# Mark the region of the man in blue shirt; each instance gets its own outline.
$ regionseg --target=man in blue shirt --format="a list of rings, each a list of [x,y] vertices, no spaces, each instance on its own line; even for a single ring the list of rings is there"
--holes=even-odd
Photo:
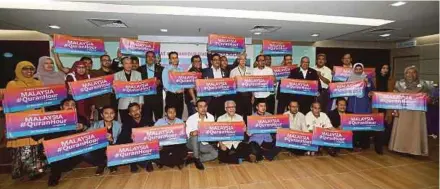
[[[142,79],[147,79],[156,78],[157,93],[153,95],[144,95],[144,106],[142,107],[143,117],[149,122],[153,122],[153,113],[155,122],[160,119],[163,115],[163,92],[162,77],[162,73],[164,69],[157,61],[155,53],[152,51],[147,51],[146,54],[146,64],[140,67],[141,72],[142,76]]]
[[[161,147],[160,154],[160,159],[158,162],[159,167],[162,167],[164,165],[172,168],[176,165],[179,169],[183,169],[184,160],[187,155],[188,150],[185,144],[176,144],[178,145],[163,146]],[[184,122],[180,119],[176,117],[176,108],[172,106],[166,106],[165,108],[166,116],[158,120],[154,125],[155,127],[160,126],[169,126],[179,124],[184,124]]]
[[[179,63],[178,53],[174,51],[173,51],[168,54],[169,60],[170,65],[165,68],[162,73],[162,77],[164,89],[166,92],[165,105],[170,106],[176,107],[176,111],[177,117],[181,119],[182,117],[184,107],[183,106],[183,95],[184,89],[180,87],[175,85],[171,85],[169,82],[169,75],[168,77],[169,72],[183,72],[182,68],[178,67]]]

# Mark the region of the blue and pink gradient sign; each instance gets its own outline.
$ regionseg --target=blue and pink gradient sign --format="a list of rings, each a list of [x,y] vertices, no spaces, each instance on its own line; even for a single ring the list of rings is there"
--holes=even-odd
[[[160,44],[159,42],[155,42],[145,41],[133,39],[124,38],[120,38],[119,44],[119,48],[122,54],[127,54],[144,57],[145,57],[147,51],[153,51],[156,55],[160,54]]]
[[[114,78],[114,75],[108,75],[106,76],[98,77],[85,80],[74,81],[68,83],[70,87],[72,94],[73,97],[76,101],[81,100],[108,93],[112,92],[112,86]]]
[[[244,139],[245,126],[245,122],[200,122],[198,126],[198,140],[201,141],[240,141]]]
[[[155,159],[159,159],[160,155],[159,154],[159,143],[158,139],[153,141],[150,141],[138,143],[134,143],[118,145],[111,145],[107,147],[106,156],[107,154],[107,166],[113,166],[120,165],[149,160]]]
[[[169,72],[169,83],[172,85],[179,86],[179,88],[193,88],[195,87],[196,79],[200,79],[202,78],[202,74],[199,72]]]
[[[318,146],[312,144],[312,133],[293,130],[285,128],[279,128],[276,133],[276,146],[281,147],[296,149],[308,151],[318,151]]]
[[[373,92],[372,103],[372,107],[375,108],[385,109],[400,110],[410,110],[423,111],[427,111],[427,95],[424,93],[403,93],[383,92]]]
[[[341,126],[343,130],[362,131],[384,131],[384,114],[382,113],[375,113],[373,114],[342,114],[341,117]]]
[[[274,90],[274,76],[269,76],[265,75],[267,76],[239,76],[234,79],[236,79],[237,87],[237,92],[273,92]]]
[[[151,141],[155,140],[159,140],[160,146],[166,146],[178,144],[182,144],[187,142],[187,137],[186,133],[185,126],[184,124],[175,124],[177,125],[164,126],[144,127],[138,128],[134,128],[132,129],[133,137],[133,141],[137,143],[138,142]]]
[[[49,86],[40,87],[20,88],[8,89],[4,94],[4,98],[2,102],[4,111],[6,113],[16,112],[26,110],[33,109],[60,104],[63,99],[67,98],[67,91],[65,85],[51,85]]]
[[[281,93],[286,93],[302,95],[313,96],[317,96],[319,95],[318,86],[318,81],[316,80],[309,80],[289,79],[281,79],[280,90]]]
[[[147,79],[140,81],[121,81],[117,80],[113,81],[113,88],[115,92],[116,96],[117,99],[121,98],[132,97],[149,95],[153,95],[156,94],[156,78],[150,78],[152,79]]]
[[[288,41],[267,40],[263,40],[262,46],[264,55],[279,55],[292,54],[292,42]]]
[[[29,113],[23,112],[6,114],[6,135],[8,139],[16,138],[20,137],[37,135],[49,133],[61,132],[65,131],[76,130],[77,120],[77,115],[75,110],[71,110],[67,111],[58,111],[42,113]]]
[[[240,53],[244,51],[245,47],[245,38],[243,37],[228,35],[210,34],[208,37],[208,51],[219,52],[231,52]]]
[[[290,74],[291,70],[295,69],[298,66],[295,64],[291,65],[285,66],[271,66],[272,69],[277,80],[282,80],[280,79],[287,78]]]
[[[236,94],[236,83],[234,79],[232,78],[217,78],[215,79],[197,79],[196,82],[196,86],[197,94],[199,97],[212,96],[220,96],[225,95]]]
[[[352,131],[341,130],[327,129],[322,128],[318,127],[315,127],[313,131],[312,142],[313,145],[322,146],[332,147],[345,148],[353,148],[353,136]]]
[[[65,159],[79,155],[99,149],[107,147],[109,143],[106,137],[107,133],[107,128],[100,128],[102,129],[97,129],[81,133],[49,140],[43,142],[44,149],[48,162],[50,163]]]
[[[65,54],[69,54],[92,55],[97,55],[95,56],[103,55],[105,54],[105,50],[104,41],[101,39],[82,38],[78,37],[74,37],[66,35],[55,34],[53,39],[54,43],[55,51],[56,53]]]
[[[362,97],[364,94],[365,82],[361,80],[361,81],[341,82],[331,83],[329,84],[329,88],[330,98],[342,97],[346,97],[353,96]]]
[[[289,128],[289,119],[288,115],[274,115],[262,116],[258,116],[252,115],[254,116],[248,116],[247,119],[247,131],[249,134],[270,133],[274,133],[276,132],[278,128]]]

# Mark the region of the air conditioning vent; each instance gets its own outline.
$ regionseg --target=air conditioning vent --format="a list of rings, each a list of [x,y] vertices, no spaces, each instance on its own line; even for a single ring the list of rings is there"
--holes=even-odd
[[[125,23],[118,19],[86,19],[90,22],[95,25],[99,27],[108,28],[127,28],[127,25]]]
[[[366,33],[378,34],[389,33],[395,30],[396,29],[388,28],[376,28],[378,29],[369,30],[368,29]]]
[[[255,26],[255,27],[250,30],[250,31],[254,33],[256,32],[265,33],[269,33],[274,32],[280,29],[282,27],[276,26]]]

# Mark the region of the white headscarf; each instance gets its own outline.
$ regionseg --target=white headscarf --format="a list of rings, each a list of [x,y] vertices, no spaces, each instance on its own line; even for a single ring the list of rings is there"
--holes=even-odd
[[[363,68],[361,69],[364,69],[364,65],[361,63],[357,63],[353,65],[352,70],[352,74],[348,77],[347,81],[356,81],[363,80],[368,77],[367,76],[363,71],[362,74],[357,74],[354,72],[355,68],[359,66]]]

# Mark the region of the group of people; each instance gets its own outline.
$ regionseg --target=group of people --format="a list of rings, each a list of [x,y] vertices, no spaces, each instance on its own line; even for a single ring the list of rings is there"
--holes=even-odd
[[[194,163],[197,168],[203,170],[203,162],[210,161],[218,158],[219,162],[237,164],[243,161],[256,162],[263,160],[274,160],[281,149],[275,145],[275,134],[246,134],[244,141],[198,142],[198,122],[225,122],[240,121],[247,122],[247,116],[252,115],[262,116],[276,114],[289,114],[290,129],[311,133],[314,127],[333,129],[340,129],[340,115],[347,113],[371,113],[377,111],[385,113],[387,126],[385,132],[368,132],[362,131],[354,132],[354,151],[370,148],[370,138],[374,137],[375,149],[378,154],[384,153],[382,147],[389,139],[389,150],[401,153],[426,156],[428,152],[427,135],[425,112],[404,110],[372,110],[371,103],[371,91],[382,91],[414,93],[428,93],[428,88],[425,82],[419,79],[416,67],[406,67],[404,78],[395,82],[390,76],[390,66],[385,64],[376,69],[376,78],[368,78],[361,63],[352,64],[351,54],[347,54],[342,57],[342,66],[353,70],[347,81],[362,81],[366,83],[363,96],[333,99],[329,98],[328,87],[334,73],[326,65],[326,54],[318,54],[315,68],[309,67],[310,61],[309,57],[302,57],[298,67],[292,70],[287,78],[319,81],[319,97],[282,93],[278,90],[266,92],[240,92],[234,95],[198,97],[196,88],[183,88],[169,83],[168,72],[200,72],[203,79],[214,78],[233,78],[237,76],[274,75],[271,65],[271,56],[257,55],[254,68],[246,66],[246,54],[240,54],[232,66],[224,63],[224,57],[215,53],[208,53],[209,68],[202,69],[202,58],[197,54],[190,59],[192,64],[189,70],[183,70],[179,65],[179,57],[177,52],[169,52],[169,66],[162,66],[153,51],[147,51],[145,65],[140,66],[138,57],[125,57],[119,54],[113,61],[109,55],[101,55],[100,60],[101,67],[96,70],[92,69],[93,63],[89,57],[83,57],[70,68],[65,68],[57,53],[53,52],[54,59],[47,56],[40,57],[37,68],[30,62],[26,61],[19,62],[15,69],[16,79],[8,83],[6,89],[34,87],[58,84],[65,84],[70,96],[59,105],[25,111],[37,112],[75,109],[78,115],[78,123],[76,131],[49,134],[8,140],[7,147],[12,149],[12,177],[17,178],[27,175],[32,178],[44,172],[45,164],[41,141],[99,128],[107,128],[108,133],[107,138],[110,145],[132,143],[132,128],[155,126],[163,126],[186,123],[187,144],[174,145],[161,147],[159,160],[155,160],[130,164],[131,172],[137,172],[140,166],[149,171],[153,171],[152,162],[159,167],[165,166],[181,168],[189,163]],[[113,74],[114,79],[124,81],[138,81],[151,78],[157,78],[157,93],[153,95],[122,98],[116,99],[114,94],[110,93],[87,99],[76,101],[71,97],[68,82],[83,80]],[[62,172],[71,169],[78,163],[84,160],[97,166],[96,175],[102,174],[106,166],[105,148],[82,155],[59,161],[50,164],[51,171],[49,186],[57,185]],[[316,155],[312,151],[288,150],[296,155]],[[284,55],[282,65],[292,65],[292,55]],[[186,104],[189,116],[185,123],[182,119],[184,104]],[[329,155],[336,155],[339,149],[327,148]],[[109,167],[110,172],[118,171],[116,167]],[[59,71],[54,71],[55,64]]]

